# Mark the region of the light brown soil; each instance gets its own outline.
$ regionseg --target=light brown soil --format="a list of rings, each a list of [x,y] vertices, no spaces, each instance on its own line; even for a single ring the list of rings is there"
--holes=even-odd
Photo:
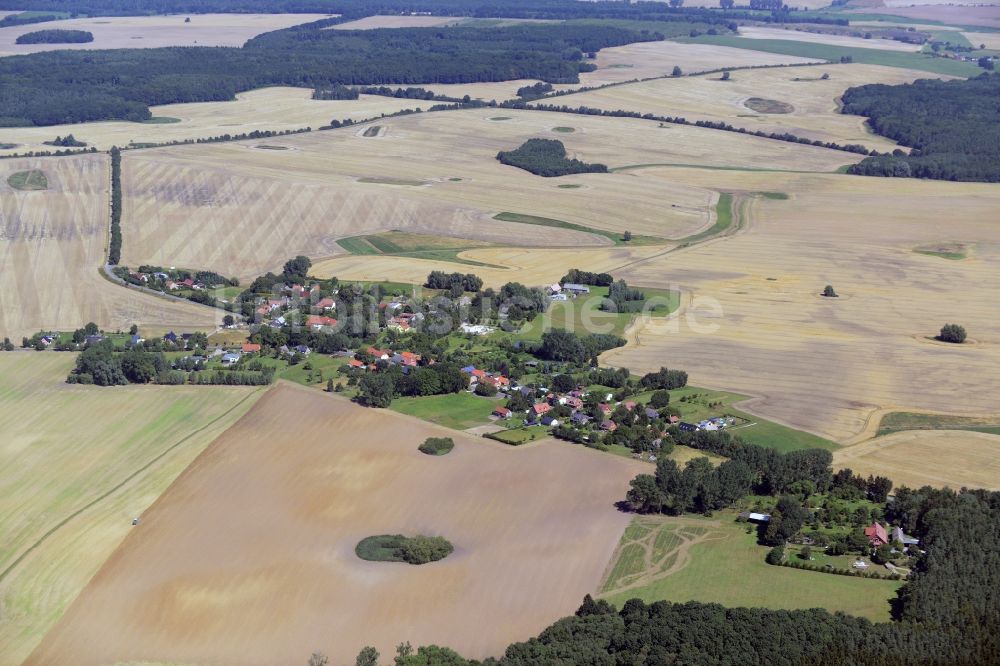
[[[519,449],[449,431],[391,412],[363,408],[324,393],[290,385],[278,385],[212,445],[144,515],[141,524],[110,559],[27,663],[88,665],[135,661],[186,663],[293,664],[317,650],[329,654],[332,663],[348,663],[364,645],[374,645],[386,656],[399,641],[450,645],[470,658],[499,654],[509,642],[535,634],[556,618],[573,611],[585,593],[595,593],[602,573],[630,517],[613,507],[643,464],[556,441]],[[457,550],[445,560],[424,566],[361,561],[352,550],[362,537],[384,533],[444,535]],[[431,458],[416,451],[426,436],[451,435],[457,446],[448,456]]]

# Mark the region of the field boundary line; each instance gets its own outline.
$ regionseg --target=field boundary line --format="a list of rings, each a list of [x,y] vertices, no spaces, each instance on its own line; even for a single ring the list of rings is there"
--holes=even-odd
[[[139,468],[131,473],[116,485],[62,519],[47,531],[16,558],[0,574],[0,582],[4,581],[9,574],[26,558],[54,534],[72,520],[117,492],[141,474],[148,470],[167,455],[192,438],[214,425],[240,407],[251,397],[261,392],[261,389],[255,389],[244,396],[235,404],[223,413],[201,427],[193,431],[165,449]]]

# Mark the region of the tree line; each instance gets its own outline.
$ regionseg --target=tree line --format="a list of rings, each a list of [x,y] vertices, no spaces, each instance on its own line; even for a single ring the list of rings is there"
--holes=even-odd
[[[90,31],[55,29],[48,29],[26,33],[17,37],[16,44],[44,44],[87,43],[95,41],[93,35]]]
[[[117,147],[112,147],[110,151],[111,173],[111,204],[110,237],[108,257],[108,264],[117,265],[121,259],[122,236],[120,221],[121,221],[122,205],[121,164],[121,153]]]

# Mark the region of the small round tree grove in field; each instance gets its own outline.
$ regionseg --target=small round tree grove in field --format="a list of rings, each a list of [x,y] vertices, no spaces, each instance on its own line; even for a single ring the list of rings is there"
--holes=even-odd
[[[967,336],[965,328],[957,324],[945,324],[941,329],[937,339],[944,342],[960,344],[965,342]]]
[[[433,455],[438,456],[445,455],[454,449],[454,441],[448,437],[442,437],[440,438],[432,437],[426,439],[418,448],[419,451],[428,455]]]

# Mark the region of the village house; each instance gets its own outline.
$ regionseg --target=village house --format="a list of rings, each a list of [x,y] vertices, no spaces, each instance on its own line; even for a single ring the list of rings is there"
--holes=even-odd
[[[377,360],[389,360],[391,352],[386,350],[379,349],[372,346],[367,348],[366,352],[371,355]]]
[[[326,316],[318,315],[311,315],[306,318],[306,326],[313,330],[318,331],[328,327],[335,327],[337,324],[337,320]]]
[[[336,303],[332,297],[324,297],[317,302],[314,306],[314,310],[321,311],[336,310]]]
[[[618,428],[617,424],[613,421],[610,420],[606,420],[601,423],[601,430],[608,432],[614,432]]]
[[[578,296],[590,293],[590,288],[585,285],[573,283],[566,283],[562,285],[562,290],[574,296]]]
[[[919,545],[919,539],[906,535],[900,526],[894,526],[892,532],[892,541],[900,543],[905,546],[912,545]]]
[[[530,411],[534,416],[539,417],[545,414],[551,410],[551,406],[546,403],[538,403],[533,405]]]
[[[251,343],[247,342],[242,344],[241,350],[243,354],[257,353],[261,353],[261,344],[255,343]]]
[[[501,419],[509,419],[512,415],[512,411],[505,407],[501,406],[497,406],[493,411],[493,415]]]
[[[230,352],[222,355],[221,362],[224,365],[232,365],[238,363],[241,357],[240,353]]]
[[[875,522],[870,526],[865,528],[864,533],[873,547],[878,547],[889,543],[888,535],[884,526],[877,522]]]

